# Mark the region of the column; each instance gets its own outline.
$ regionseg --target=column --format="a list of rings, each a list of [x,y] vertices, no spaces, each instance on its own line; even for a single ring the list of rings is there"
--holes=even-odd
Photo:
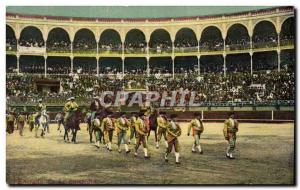
[[[45,70],[44,75],[46,78],[47,74],[47,42],[45,39],[45,47],[44,60],[45,61],[44,66],[44,72]]]
[[[17,74],[21,73],[20,72],[19,61],[20,57],[19,52],[19,39],[16,39],[17,46],[17,50],[16,54],[17,58]]]
[[[73,54],[73,41],[71,41],[70,48],[72,56]]]
[[[122,57],[122,75],[124,78],[125,72],[125,62],[124,64],[125,60],[125,57]]]
[[[200,77],[200,65],[201,55],[199,55],[197,56],[198,60],[198,74]]]
[[[122,42],[122,58],[124,56],[125,52],[124,42]]]
[[[99,62],[98,64],[99,57],[99,41],[96,40],[97,44],[96,53],[96,59],[97,67],[96,65],[97,69],[96,67],[97,71],[97,77],[99,77]]]
[[[250,62],[251,72],[250,70],[251,74],[252,77],[253,73],[253,47],[252,36],[248,36],[250,37],[249,41],[250,39],[250,53],[249,51],[250,57]]]
[[[253,49],[253,45],[252,36],[248,36],[250,37],[249,41],[250,39],[250,49],[252,50]]]
[[[149,42],[147,41],[146,51],[147,53],[147,58],[146,56],[147,62],[147,77],[151,76],[150,75],[149,61],[150,57],[149,56]]]
[[[125,58],[125,46],[123,41],[122,44],[122,77],[124,77],[125,73],[125,65],[124,67],[125,62],[124,64]]]
[[[280,71],[281,67],[280,69],[281,65],[281,50],[279,49],[277,50],[278,58],[278,72],[280,72]]]
[[[200,77],[200,61],[201,57],[200,52],[200,40],[198,40],[198,57],[197,55],[198,61],[198,74]]]
[[[251,49],[249,53],[250,55],[250,66],[251,72],[250,70],[251,73],[251,77],[253,74],[253,53]]]
[[[224,63],[223,65],[224,77],[226,77],[226,55],[227,54],[223,53],[223,57]]]
[[[224,77],[226,77],[226,43],[225,45],[226,38],[223,39],[223,45],[224,43],[223,48],[223,57],[224,63],[223,67],[224,73]]]
[[[70,56],[71,64],[71,69],[70,73],[73,73],[73,59],[74,59],[73,55]]]
[[[71,72],[69,73],[73,73],[73,57],[74,59],[73,54],[73,42],[72,40],[70,46],[71,54],[70,58],[71,62]]]
[[[47,55],[44,55],[44,75],[46,78],[47,74]]]
[[[174,67],[175,63],[174,62],[175,58],[176,57],[172,56],[172,77],[174,80],[175,76],[175,65]]]
[[[17,44],[17,54],[19,51],[19,39],[16,39],[16,44],[17,42],[16,46]]]
[[[20,57],[18,53],[17,52],[16,58],[17,56],[17,74],[21,73],[20,72],[20,68],[19,61]]]
[[[174,41],[172,41],[172,77],[174,80],[175,76],[175,68],[174,64],[175,54],[175,50]]]
[[[151,76],[150,75],[150,68],[149,64],[150,58],[147,54],[146,60],[147,58],[147,77]]]
[[[280,33],[278,33],[278,39],[277,44],[278,42],[277,46],[278,44],[277,48],[278,60],[278,72],[280,72],[281,60],[281,56],[280,58],[281,53],[280,44]]]

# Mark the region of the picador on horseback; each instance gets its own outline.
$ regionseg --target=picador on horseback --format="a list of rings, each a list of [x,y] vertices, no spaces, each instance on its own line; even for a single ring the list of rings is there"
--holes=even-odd
[[[68,101],[65,105],[64,108],[65,116],[64,120],[65,126],[65,131],[64,138],[65,142],[67,137],[67,141],[69,140],[68,135],[68,131],[71,130],[72,132],[72,142],[75,143],[76,143],[76,139],[77,131],[81,129],[80,128],[79,126],[82,118],[82,114],[77,103],[75,101],[75,97],[72,97],[67,100]]]
[[[67,123],[70,117],[71,118],[75,112],[76,110],[77,112],[78,107],[77,103],[75,101],[75,97],[70,97],[72,98],[67,99],[67,103],[64,105],[64,109],[65,115],[64,123]]]

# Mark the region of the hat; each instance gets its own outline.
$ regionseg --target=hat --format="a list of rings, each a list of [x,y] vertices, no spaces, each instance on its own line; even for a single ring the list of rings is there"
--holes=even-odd
[[[38,102],[42,102],[42,99],[38,99]]]
[[[75,100],[75,97],[70,97],[70,100]]]
[[[70,101],[72,99],[68,98],[67,101]]]
[[[99,96],[95,96],[92,98],[96,99],[99,99]]]

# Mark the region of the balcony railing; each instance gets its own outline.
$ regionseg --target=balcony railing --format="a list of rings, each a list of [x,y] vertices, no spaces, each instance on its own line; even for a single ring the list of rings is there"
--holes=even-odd
[[[253,47],[254,49],[267,48],[277,47],[278,43],[277,45],[277,41],[271,41],[269,42],[253,42]]]
[[[149,48],[149,53],[152,54],[159,54],[172,53],[172,47],[168,47],[170,48]]]
[[[125,54],[146,54],[147,50],[146,52],[146,48],[125,48],[124,51]]]
[[[294,45],[295,40],[293,39],[287,39],[283,40],[280,40],[280,45],[283,46],[289,46]]]
[[[198,47],[197,46],[195,47],[175,47],[174,50],[175,53],[185,53],[198,52]]]
[[[250,43],[246,43],[248,44],[232,44],[226,45],[226,50],[229,51],[241,50],[245,50],[250,49]]]
[[[12,45],[6,44],[6,51],[16,51],[17,50],[17,46],[16,45]]]
[[[99,53],[102,54],[122,54],[122,48],[99,48]]]
[[[204,46],[206,45],[201,46],[200,44],[200,52],[210,52],[223,51],[224,48],[223,45],[209,46]]]
[[[45,47],[29,47],[19,46],[19,53],[31,54],[30,53],[36,54],[41,53],[41,54],[45,53],[46,49]],[[253,42],[253,49],[258,49],[273,48],[278,46],[277,41],[270,41],[268,42]],[[245,44],[226,44],[226,51],[246,50],[250,49],[250,42]],[[219,52],[224,50],[223,45],[208,46],[206,45],[200,45],[200,52]],[[172,47],[166,48],[149,48],[149,54],[157,55],[170,54],[172,53]],[[198,46],[192,47],[174,47],[174,53],[198,53]],[[125,54],[147,54],[147,50],[146,46],[141,48],[125,48],[124,51]],[[99,54],[122,54],[122,48],[99,48]],[[60,53],[62,54],[71,53],[71,50],[68,48],[55,48],[47,47],[47,53]],[[73,54],[97,54],[97,48],[92,48],[90,49],[73,49]],[[292,39],[281,39],[280,42],[280,46],[293,46],[296,40]],[[17,51],[17,45],[12,45],[6,44],[6,52],[13,52]]]
[[[260,107],[277,106],[294,106],[296,101],[292,100],[275,100],[273,101],[226,101],[228,102],[223,101],[217,102],[205,101],[197,102],[197,104],[199,103],[201,107],[243,107],[252,106],[250,107],[256,106]],[[10,96],[7,100],[7,104],[11,106],[21,106],[19,105],[33,106],[37,104],[37,99],[38,101],[39,97],[16,97]],[[43,101],[48,105],[63,105],[71,95],[69,94],[64,95],[66,96],[50,97],[43,97]],[[93,98],[92,94],[88,97],[76,97],[76,100],[77,104],[82,105],[87,105],[91,102]],[[155,106],[159,106],[160,102],[154,102],[154,107],[156,103],[157,105]],[[185,107],[189,105],[188,104],[183,106]],[[178,105],[175,106],[178,107]]]
[[[97,50],[95,49],[75,49],[74,48],[73,53],[78,54],[96,54],[97,52]]]

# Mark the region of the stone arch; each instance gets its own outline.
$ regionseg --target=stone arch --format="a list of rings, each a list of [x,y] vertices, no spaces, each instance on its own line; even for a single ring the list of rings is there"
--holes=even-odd
[[[21,47],[22,46],[26,46],[30,47],[31,46],[40,47],[44,46],[44,40],[42,31],[38,27],[34,26],[26,26],[21,30],[19,43]]]
[[[106,29],[102,31],[99,38],[99,48],[101,49],[108,50],[112,50],[121,49],[122,44],[121,37],[120,33],[117,30],[113,29]]]
[[[174,44],[175,47],[183,47],[181,46],[188,47],[193,47],[198,46],[197,37],[195,31],[192,29],[187,27],[183,27],[176,32]]]
[[[16,38],[15,32],[11,26],[10,25],[6,25],[6,50],[10,51],[15,50],[16,50],[17,39]]]
[[[287,45],[294,42],[295,36],[295,21],[294,17],[288,17],[283,21],[281,25],[280,40],[280,44],[283,45]]]
[[[245,25],[238,23],[237,23],[230,26],[227,31],[226,40],[225,42],[226,46],[233,50],[236,49],[245,49],[250,47],[250,38],[249,33]]]
[[[253,47],[256,48],[274,47],[277,46],[277,40],[278,38],[275,25],[271,21],[267,20],[262,20],[254,25],[253,32],[253,37],[252,39],[253,43]]]
[[[126,33],[124,45],[125,45],[126,51],[126,52],[130,51],[128,52],[134,53],[131,51],[138,51],[145,52],[146,44],[146,36],[144,32],[142,30],[138,29],[131,29]]]
[[[54,27],[48,32],[47,41],[47,50],[51,50],[66,51],[70,51],[70,45],[71,43],[69,34],[64,28],[58,27]]]
[[[200,50],[205,51],[219,51],[224,49],[223,45],[224,43],[221,30],[218,27],[214,26],[208,26],[204,28],[201,34],[200,43],[199,42],[200,48]]]
[[[160,29],[153,30],[152,33],[151,32],[149,43],[150,51],[157,52],[162,52],[170,50],[171,52],[172,46],[172,42],[170,34],[167,30],[158,28]]]
[[[97,45],[95,36],[93,31],[87,28],[82,28],[78,30],[77,30],[74,36],[73,44],[73,48],[76,52],[78,50],[81,51],[96,51],[96,47]]]

